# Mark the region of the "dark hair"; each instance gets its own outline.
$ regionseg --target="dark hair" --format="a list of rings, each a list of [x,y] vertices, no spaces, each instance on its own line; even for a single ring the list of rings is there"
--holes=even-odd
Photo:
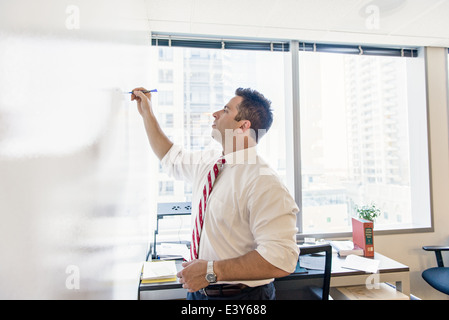
[[[251,123],[251,128],[254,130],[256,142],[268,131],[272,124],[273,120],[273,114],[271,108],[271,101],[265,98],[262,94],[257,91],[250,88],[238,88],[235,92],[236,95],[243,98],[242,102],[238,106],[238,113],[235,118],[236,121],[245,120],[249,120]],[[260,133],[258,129],[264,129]]]

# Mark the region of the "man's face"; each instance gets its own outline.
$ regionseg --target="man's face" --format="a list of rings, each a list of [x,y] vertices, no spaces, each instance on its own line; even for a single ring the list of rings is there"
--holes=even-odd
[[[214,122],[212,126],[213,130],[212,133],[212,137],[224,146],[225,144],[225,130],[229,129],[234,130],[240,127],[241,123],[235,120],[235,118],[238,113],[237,106],[242,102],[243,98],[239,96],[235,96],[220,110],[213,113],[213,117],[215,118]]]

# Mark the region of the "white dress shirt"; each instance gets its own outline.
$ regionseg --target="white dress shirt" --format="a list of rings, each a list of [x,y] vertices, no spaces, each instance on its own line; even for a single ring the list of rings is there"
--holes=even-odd
[[[299,252],[296,242],[296,216],[299,210],[291,195],[277,175],[262,158],[257,155],[256,146],[225,155],[226,164],[213,185],[213,189],[207,202],[203,228],[200,240],[199,259],[210,260],[221,260],[239,257],[255,249],[266,260],[273,265],[289,273],[295,270]],[[221,155],[217,150],[213,150],[197,152],[188,152],[174,144],[162,160],[162,167],[172,176],[177,179],[183,179],[192,183],[192,223],[198,213],[198,206],[207,174]],[[268,279],[253,281],[242,280],[232,282],[228,281],[224,283],[241,283],[251,286],[257,286],[269,283],[274,279]]]

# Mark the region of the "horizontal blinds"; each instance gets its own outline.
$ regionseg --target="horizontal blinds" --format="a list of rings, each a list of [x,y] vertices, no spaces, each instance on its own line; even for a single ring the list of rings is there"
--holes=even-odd
[[[310,51],[321,52],[338,53],[347,54],[366,55],[385,56],[408,57],[418,57],[418,50],[415,48],[397,48],[379,47],[367,46],[345,45],[328,44],[312,43],[303,43],[299,42],[299,51]]]
[[[274,52],[288,52],[290,48],[288,41],[271,41],[233,40],[214,39],[208,38],[181,37],[166,35],[159,35],[153,34],[151,40],[152,46],[164,46],[175,47],[198,48],[239,50],[273,51]],[[383,47],[331,44],[317,43],[299,42],[299,51],[336,53],[362,55],[386,56],[399,57],[418,57],[418,50],[415,48],[395,48]]]
[[[170,39],[158,39],[152,38],[152,45],[157,46],[187,47],[194,48],[224,49],[246,50],[269,51],[276,51],[285,52],[289,51],[289,42],[284,43],[266,42],[256,42],[234,41],[226,41],[196,40]]]

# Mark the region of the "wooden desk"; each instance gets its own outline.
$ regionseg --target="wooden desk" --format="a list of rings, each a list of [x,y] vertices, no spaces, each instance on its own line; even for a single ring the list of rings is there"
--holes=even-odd
[[[380,261],[379,270],[378,274],[372,274],[361,271],[342,268],[345,258],[341,258],[337,255],[333,253],[332,260],[331,287],[335,287],[355,285],[373,285],[377,282],[387,282],[396,286],[397,290],[410,297],[409,267],[376,252],[374,258]],[[177,281],[172,282],[167,282],[148,284],[140,284],[139,289],[139,299],[144,300],[186,299],[187,290],[183,289],[181,284]],[[316,277],[318,272],[310,269],[308,273],[292,274],[284,278],[279,282],[285,284],[289,282],[302,281],[305,283],[312,278]],[[182,268],[180,262],[177,266],[178,270]]]

